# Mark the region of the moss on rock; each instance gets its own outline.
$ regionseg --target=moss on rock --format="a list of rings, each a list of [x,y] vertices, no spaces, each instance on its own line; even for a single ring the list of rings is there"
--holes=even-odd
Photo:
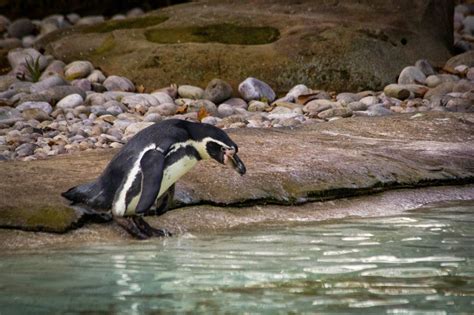
[[[192,42],[204,43],[213,42],[226,44],[249,45],[258,45],[271,43],[279,39],[280,33],[278,29],[271,27],[262,27],[242,26],[226,23],[203,26],[197,26],[177,28],[158,29],[148,30],[145,34],[148,41],[163,44],[168,44]]]

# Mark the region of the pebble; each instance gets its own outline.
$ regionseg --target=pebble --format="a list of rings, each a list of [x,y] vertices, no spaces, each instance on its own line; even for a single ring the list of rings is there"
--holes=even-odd
[[[459,78],[457,76],[448,74],[440,74],[438,75],[433,75],[429,76],[426,80],[426,85],[431,88],[433,88],[441,84],[441,83],[450,82],[454,82],[459,80]]]
[[[51,87],[65,85],[69,85],[69,82],[64,79],[60,76],[56,75],[51,75],[38,82],[31,85],[30,89],[31,93],[38,93],[47,89]]]
[[[140,131],[154,124],[153,122],[135,122],[137,123],[132,123],[127,126],[125,130],[125,136],[130,137],[134,135]]]
[[[435,71],[433,67],[429,61],[425,59],[421,59],[417,61],[416,60],[415,67],[417,68],[427,77],[435,74]]]
[[[150,107],[147,113],[157,113],[161,115],[162,116],[171,116],[177,113],[177,108],[178,108],[176,104],[173,103],[175,102],[168,102],[156,106]]]
[[[269,85],[264,82],[252,77],[250,77],[245,80],[238,85],[238,90],[243,99],[247,101],[256,100],[271,103],[276,97],[275,93]]]
[[[202,99],[204,95],[204,90],[198,87],[189,85],[180,85],[178,89],[178,94],[181,98],[194,99]]]
[[[219,107],[225,104],[232,106],[234,108],[238,108],[247,109],[248,107],[248,103],[244,100],[240,98],[230,98],[219,105]]]
[[[135,87],[133,83],[128,79],[124,77],[112,75],[107,78],[103,83],[104,87],[109,91],[118,91],[129,92],[133,92],[135,91]]]
[[[168,94],[165,92],[155,92],[150,94],[153,96],[156,100],[157,98],[158,103],[161,104],[170,103],[174,103],[174,101],[172,97]]]
[[[82,96],[78,94],[69,94],[71,95],[66,96],[59,101],[56,105],[57,108],[68,109],[72,109],[84,103],[84,100]]]
[[[418,67],[414,66],[408,66],[403,69],[400,74],[398,80],[398,84],[425,84],[426,78],[426,76]]]
[[[195,100],[188,104],[187,111],[190,112],[197,112],[202,108],[204,108],[207,114],[212,115],[214,115],[213,116],[217,114],[217,107],[213,102],[203,99],[199,100]]]
[[[106,78],[104,74],[99,70],[94,70],[87,76],[87,80],[92,83],[102,83],[104,82]]]
[[[73,80],[87,77],[94,69],[94,68],[91,62],[87,61],[75,61],[65,66],[64,71],[65,77],[66,75],[67,80]]]
[[[323,119],[328,119],[334,117],[349,117],[352,115],[352,111],[348,108],[331,108],[326,110],[325,110],[318,113],[317,117]]]
[[[24,102],[19,105],[15,108],[21,112],[28,109],[38,109],[43,111],[48,114],[51,114],[52,110],[53,111],[52,107],[49,103],[45,102]]]
[[[270,106],[265,102],[254,100],[249,102],[248,109],[249,112],[261,112],[270,109]]]
[[[208,100],[216,104],[219,104],[232,97],[233,91],[232,87],[228,83],[223,80],[219,79],[212,79],[208,84],[204,92],[203,97]],[[178,91],[179,94],[179,88]]]
[[[54,60],[49,64],[43,72],[40,77],[40,81],[44,80],[45,79],[50,76],[55,76],[64,77],[64,73],[65,63],[59,60]]]
[[[218,116],[222,118],[230,116],[236,113],[233,106],[228,104],[222,104],[217,107]]]
[[[7,29],[8,33],[11,37],[19,38],[20,39],[25,36],[32,34],[36,29],[36,27],[31,20],[30,20],[26,18],[21,18],[14,21],[9,25]]]

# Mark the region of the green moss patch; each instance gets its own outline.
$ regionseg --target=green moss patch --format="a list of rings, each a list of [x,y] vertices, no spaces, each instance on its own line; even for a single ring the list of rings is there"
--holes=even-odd
[[[85,33],[104,33],[109,32],[120,29],[144,28],[156,25],[162,23],[169,18],[165,16],[160,16],[153,15],[149,16],[136,18],[131,18],[120,20],[110,20],[96,25],[92,25],[84,28],[83,31]]]
[[[260,27],[240,26],[227,23],[197,27],[190,27],[148,30],[145,34],[148,41],[164,44],[169,44],[189,42],[205,43],[214,42],[226,44],[249,45],[258,45],[271,43],[279,39],[280,33],[278,29],[270,27]]]

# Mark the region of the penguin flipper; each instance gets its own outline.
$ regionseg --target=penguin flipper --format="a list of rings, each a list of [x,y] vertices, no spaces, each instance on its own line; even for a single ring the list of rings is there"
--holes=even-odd
[[[135,213],[140,214],[144,213],[153,206],[159,192],[162,180],[163,174],[163,170],[165,159],[165,155],[161,152],[157,150],[151,150],[146,152],[140,161],[140,165],[142,173],[142,187],[141,196],[136,208]]]

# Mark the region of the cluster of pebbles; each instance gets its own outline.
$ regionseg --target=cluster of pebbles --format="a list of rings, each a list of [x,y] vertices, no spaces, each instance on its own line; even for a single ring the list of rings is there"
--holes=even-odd
[[[32,160],[69,152],[111,148],[120,148],[134,134],[152,124],[166,119],[175,118],[201,122],[224,128],[250,128],[291,127],[311,123],[320,123],[353,116],[382,116],[400,113],[416,113],[430,111],[474,112],[474,65],[472,50],[454,57],[441,68],[435,68],[426,60],[420,60],[402,70],[396,83],[387,85],[382,91],[364,91],[356,93],[338,93],[319,90],[300,84],[295,86],[285,95],[279,98],[269,85],[255,78],[250,77],[241,82],[236,92],[225,80],[213,79],[205,88],[189,85],[171,86],[149,92],[124,77],[113,75],[108,76],[88,61],[82,60],[67,64],[49,55],[43,55],[32,47],[10,48],[7,59],[12,69],[9,73],[0,77],[0,160]],[[463,12],[464,20],[470,16],[470,11],[460,11],[458,5],[456,13]],[[58,20],[72,22],[69,15]],[[77,23],[81,23],[88,18],[73,19]],[[9,35],[11,27],[16,21],[7,26]],[[136,10],[127,14],[142,14]],[[465,31],[467,23],[459,29]],[[28,40],[20,36],[22,43]],[[39,24],[45,24],[46,19]]]
[[[454,20],[454,46],[457,51],[462,52],[468,51],[474,49],[474,4],[459,4],[455,7]]]
[[[49,16],[41,20],[33,20],[26,18],[21,18],[11,21],[5,15],[0,15],[0,49],[11,49],[21,47],[27,48],[32,47],[37,40],[47,34],[59,29],[67,28],[76,25],[91,25],[103,22],[107,19],[103,15],[81,17],[81,16],[75,13],[64,15],[58,14]],[[111,17],[112,20],[122,19],[132,17],[137,17],[143,15],[144,11],[138,7],[130,10],[125,14],[118,14]]]

